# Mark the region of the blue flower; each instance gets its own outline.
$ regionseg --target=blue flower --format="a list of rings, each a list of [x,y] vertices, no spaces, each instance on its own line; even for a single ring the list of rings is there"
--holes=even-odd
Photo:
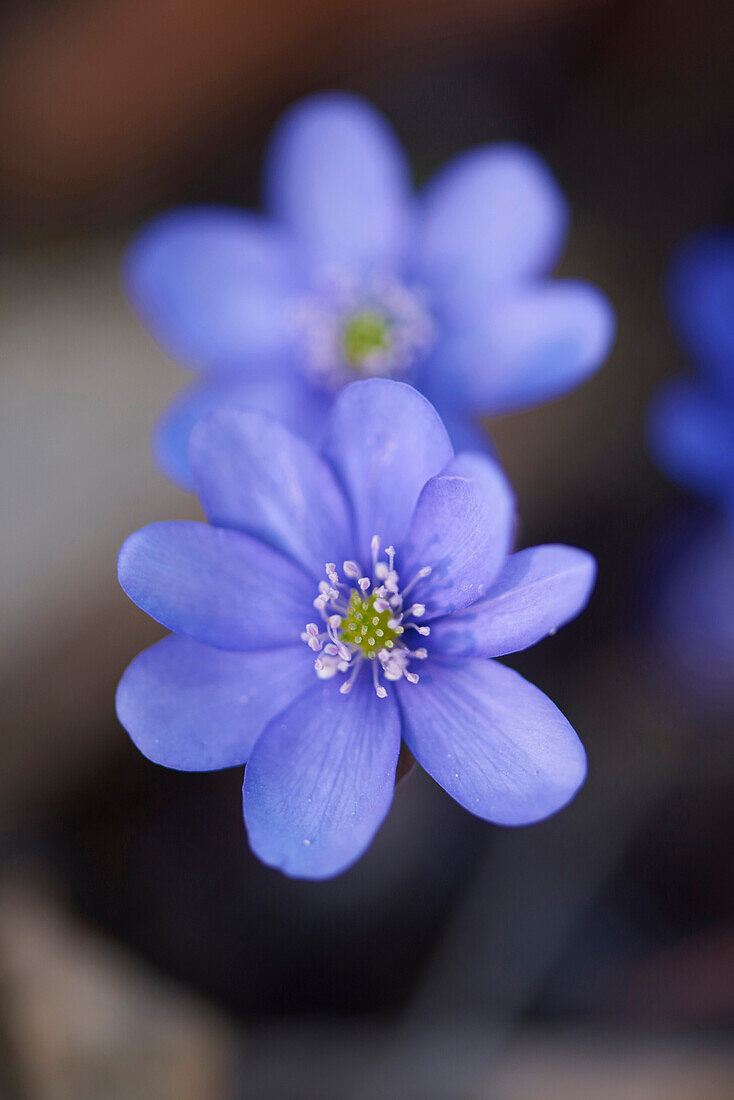
[[[562,196],[545,165],[528,149],[504,143],[465,152],[441,171],[415,200],[411,193],[408,165],[391,129],[376,111],[355,96],[332,93],[306,99],[288,112],[277,127],[267,153],[264,176],[265,217],[226,207],[194,207],[165,214],[145,228],[129,252],[124,275],[130,297],[169,353],[206,375],[174,404],[158,427],[155,452],[163,470],[185,487],[192,481],[185,446],[196,419],[220,405],[241,403],[274,414],[295,431],[313,438],[324,422],[335,393],[347,382],[371,376],[399,378],[416,386],[440,409],[456,446],[486,447],[478,416],[513,411],[554,398],[584,381],[607,357],[615,324],[607,299],[586,282],[547,279],[560,256],[567,232],[568,213]]]
[[[699,371],[699,378],[676,380],[661,391],[652,407],[649,432],[651,447],[659,465],[673,480],[696,493],[716,502],[729,514],[734,513],[734,231],[721,230],[696,237],[682,248],[672,266],[669,297],[673,322],[683,344]]]
[[[720,515],[702,527],[699,521],[682,535],[675,533],[676,552],[658,580],[655,609],[660,648],[688,695],[700,706],[712,711],[730,708],[734,692],[734,410],[734,230],[719,230],[695,236],[681,248],[671,268],[669,295],[672,320],[682,344],[698,369],[698,378],[675,380],[663,389],[652,404],[649,429],[651,448],[661,468],[680,485],[716,504]]]
[[[454,454],[444,426],[427,400],[404,383],[375,379],[345,387],[332,408],[321,453],[260,410],[224,409],[199,422],[192,433],[189,452],[197,490],[209,522],[157,522],[128,537],[119,554],[119,581],[131,600],[174,633],[135,658],[120,681],[117,715],[140,750],[154,762],[187,771],[245,765],[244,817],[252,849],[263,860],[290,875],[316,879],[330,877],[348,867],[368,846],[390,807],[401,739],[433,778],[472,813],[499,824],[518,825],[542,819],[567,803],[585,778],[585,752],[570,724],[543,693],[493,658],[528,647],[576,615],[585,605],[594,581],[595,563],[587,553],[563,546],[542,546],[510,554],[515,517],[512,493],[496,461],[480,453]]]
[[[680,685],[699,711],[730,713],[734,694],[734,532],[728,524],[709,522],[703,525],[699,522],[687,524],[686,528],[675,533],[675,554],[667,562],[663,558],[663,570],[657,585],[655,612],[656,639],[660,650]]]

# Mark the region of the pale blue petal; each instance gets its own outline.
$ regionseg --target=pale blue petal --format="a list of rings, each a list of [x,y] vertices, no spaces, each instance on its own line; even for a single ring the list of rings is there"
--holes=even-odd
[[[200,500],[210,521],[217,526],[234,528],[259,538],[291,557],[320,580],[325,579],[324,567],[326,562],[340,563],[354,554],[354,543],[348,510],[341,490],[330,467],[307,443],[269,416],[256,410],[227,408],[200,421],[191,434],[189,454]]]
[[[479,291],[485,299],[488,293],[545,274],[556,265],[565,241],[568,223],[568,210],[560,189],[543,161],[531,150],[510,143],[472,149],[453,160],[430,181],[422,197],[417,234],[416,272],[431,288],[440,305],[461,308],[465,298],[475,302]]]
[[[410,188],[407,161],[391,128],[376,110],[355,95],[328,93],[307,98],[289,110],[275,129],[266,161],[265,192],[269,209],[321,267],[349,271],[373,268],[391,269],[404,251],[409,211]]]
[[[429,576],[417,582],[410,594],[410,601],[425,604],[426,621],[464,608],[487,595],[509,552],[514,531],[515,511],[512,491],[503,472],[495,460],[485,455],[466,452],[455,457],[439,475],[429,480],[421,491],[409,529],[405,546],[399,550],[398,568],[405,581],[409,581],[423,566],[432,568]]]
[[[440,396],[435,405],[449,436],[455,452],[466,451],[479,451],[497,458],[497,452],[488,428],[482,424],[480,417],[470,410],[455,409],[441,402]],[[432,401],[432,395],[419,387],[428,399]]]
[[[141,653],[127,668],[118,687],[116,701],[118,718],[140,751],[155,763],[185,771],[207,771],[244,764],[265,725],[314,682],[313,656],[305,645],[247,653],[227,652],[172,635]]]
[[[217,410],[229,408],[256,408],[275,417],[289,428],[319,447],[331,403],[327,396],[312,387],[295,371],[284,373],[275,366],[262,364],[262,373],[256,376],[217,378],[190,387],[177,397],[159,420],[155,433],[153,446],[156,460],[163,473],[184,489],[194,491],[194,481],[188,458],[188,444],[191,431],[197,421]]]
[[[399,545],[404,538],[420,491],[428,479],[441,471],[453,456],[453,450],[440,418],[427,400],[406,384],[381,379],[374,379],[352,384],[341,391],[334,405],[325,436],[325,452],[345,488],[353,509],[359,552],[368,562],[371,537],[378,534],[384,545]]]
[[[461,805],[481,818],[503,825],[524,825],[543,819],[563,807],[575,794],[586,776],[586,756],[577,735],[560,711],[544,694],[513,671],[493,661],[479,659],[443,660],[433,655],[424,663],[419,684],[398,684],[402,714],[404,740],[422,767]]]
[[[592,556],[584,551],[561,545],[548,545],[529,548],[510,556],[486,598],[458,613],[431,623],[431,650],[455,656],[496,657],[515,652],[531,646],[572,619],[583,610],[592,591],[596,575],[596,564]]]
[[[141,609],[170,630],[216,648],[235,650],[258,650],[297,644],[306,622],[313,618],[313,582],[306,573],[274,549],[246,535],[196,522],[178,521],[150,524],[127,538],[118,557],[118,576],[123,590]]]
[[[582,383],[600,367],[609,352],[615,332],[614,315],[606,298],[595,287],[570,280],[529,286],[488,301],[461,325],[448,332],[439,354],[434,355],[428,367],[430,392],[491,415],[514,411],[558,397]]]
[[[369,676],[364,669],[348,697],[338,691],[343,678],[315,685],[269,724],[257,743],[246,767],[244,789],[244,814],[251,847],[260,859],[293,877],[326,879],[346,869],[365,851],[385,817],[392,800],[400,741],[400,721],[395,698],[377,699]]]
[[[260,357],[286,352],[292,345],[290,316],[292,295],[305,284],[293,252],[277,229],[255,216],[235,208],[200,207],[184,208],[157,218],[141,232],[127,253],[123,274],[128,295],[157,339],[172,355],[193,366],[242,368]]]

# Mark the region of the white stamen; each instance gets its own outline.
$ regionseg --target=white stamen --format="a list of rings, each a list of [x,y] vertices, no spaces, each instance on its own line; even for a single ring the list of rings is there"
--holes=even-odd
[[[430,635],[430,627],[415,622],[426,614],[426,605],[418,602],[406,607],[403,597],[414,584],[431,573],[431,566],[422,567],[403,590],[395,567],[395,549],[391,546],[384,548],[388,560],[377,560],[381,542],[376,535],[371,541],[373,580],[361,575],[359,564],[350,558],[343,562],[343,574],[348,582],[340,582],[335,564],[330,562],[325,565],[328,581],[319,582],[319,594],[313,602],[325,622],[325,630],[314,622],[307,623],[300,637],[318,656],[313,663],[318,678],[329,679],[339,673],[349,673],[339,690],[343,694],[350,693],[364,660],[372,661],[372,679],[376,695],[382,699],[389,694],[380,680],[397,681],[404,677],[412,684],[419,683],[419,676],[409,668],[411,660],[425,660],[429,654],[425,648],[410,649],[403,637],[409,628],[424,636]]]
[[[331,679],[336,675],[338,666],[335,662],[326,660],[318,657],[314,663],[314,668],[319,679]]]
[[[402,590],[403,599],[419,580],[423,579],[431,574],[432,569],[429,565],[420,569],[418,572],[404,589]]]
[[[392,277],[377,274],[369,278],[359,279],[331,269],[314,290],[299,301],[292,309],[292,322],[296,337],[300,339],[306,371],[315,383],[332,392],[358,377],[377,376],[390,377],[411,375],[435,342],[436,330],[421,290],[407,287]],[[383,336],[374,347],[366,347],[355,359],[350,359],[346,339],[351,323],[366,315],[375,317]]]
[[[373,685],[378,698],[387,698],[387,690],[379,682],[379,672],[377,662],[373,661],[372,668]]]

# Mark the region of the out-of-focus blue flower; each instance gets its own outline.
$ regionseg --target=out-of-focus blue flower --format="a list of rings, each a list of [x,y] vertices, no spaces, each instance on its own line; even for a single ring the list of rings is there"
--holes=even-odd
[[[658,590],[656,631],[661,649],[688,697],[701,709],[711,712],[728,711],[734,698],[734,532],[726,523],[709,523],[702,528],[700,523],[692,523],[684,535],[677,538],[677,550],[672,560],[669,555]]]
[[[717,504],[722,516],[702,529],[695,523],[682,539],[677,536],[678,552],[664,569],[657,596],[657,626],[662,648],[689,696],[709,709],[729,707],[734,696],[734,473],[734,230],[720,230],[696,236],[682,247],[671,268],[669,300],[673,323],[681,342],[697,367],[698,377],[675,381],[662,390],[652,406],[649,431],[652,450],[661,468],[679,484]]]
[[[687,488],[717,502],[729,513],[734,509],[734,231],[717,231],[696,237],[682,248],[672,266],[669,297],[673,323],[684,346],[698,369],[698,378],[676,380],[661,391],[652,408],[650,426],[651,447],[660,466],[672,479]]]
[[[412,382],[437,405],[457,446],[486,446],[477,417],[512,411],[557,397],[586,379],[606,358],[615,330],[612,309],[599,291],[582,281],[547,280],[564,247],[569,212],[547,167],[529,149],[507,143],[465,152],[438,173],[417,198],[412,195],[407,161],[391,129],[375,110],[355,96],[333,93],[311,97],[289,110],[276,129],[265,160],[264,193],[267,217],[229,208],[193,207],[164,215],[145,228],[128,254],[124,277],[131,298],[159,341],[176,357],[205,373],[205,380],[185,393],[164,417],[157,434],[156,453],[162,468],[182,485],[191,485],[186,446],[191,427],[200,416],[223,404],[243,404],[274,414],[295,431],[315,437],[336,392],[347,382],[373,375]]]
[[[482,453],[455,454],[441,420],[427,400],[406,384],[376,378],[345,387],[334,403],[320,452],[260,410],[224,409],[199,422],[192,432],[189,454],[198,493],[210,523],[157,522],[131,535],[120,551],[118,576],[130,599],[174,633],[138,656],[124,673],[117,695],[118,716],[141,751],[160,765],[196,771],[246,764],[243,813],[252,848],[261,859],[290,875],[318,879],[338,874],[364,852],[390,807],[401,740],[441,786],[472,813],[499,824],[519,825],[542,819],[569,802],[586,775],[585,751],[570,724],[543,693],[493,658],[528,647],[576,615],[588,601],[596,566],[589,554],[564,546],[541,546],[511,554],[514,500],[497,462]]]

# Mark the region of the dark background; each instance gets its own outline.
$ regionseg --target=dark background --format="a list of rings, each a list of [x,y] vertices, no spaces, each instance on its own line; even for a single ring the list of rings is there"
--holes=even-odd
[[[4,5],[0,50],[0,450],[3,502],[0,669],[3,763],[0,773],[0,1096],[79,1100],[223,1097],[485,1097],[491,1100],[719,1099],[734,1095],[734,703],[702,708],[668,666],[656,631],[655,596],[686,532],[709,523],[708,511],[668,486],[646,454],[644,428],[648,401],[663,378],[687,366],[669,331],[662,288],[670,253],[686,234],[733,219],[734,17],[726,0],[691,3],[606,0],[378,0],[298,4],[293,0],[39,0]],[[471,818],[417,770],[400,786],[391,815],[368,854],[344,876],[325,884],[291,882],[258,864],[248,851],[240,818],[240,772],[188,776],[159,769],[140,758],[113,717],[114,686],[125,664],[158,633],[117,589],[113,561],[122,538],[149,520],[197,515],[197,505],[156,473],[148,450],[151,425],[186,376],[157,350],[129,311],[117,282],[120,253],[142,219],[179,201],[258,202],[258,166],[268,130],[293,97],[327,86],[361,91],[390,116],[410,153],[417,183],[465,145],[507,138],[529,142],[548,160],[572,203],[573,224],[561,272],[600,284],[618,309],[619,335],[611,357],[596,378],[559,402],[490,425],[521,504],[521,544],[561,541],[589,548],[601,563],[598,587],[587,613],[551,640],[509,662],[549,693],[576,726],[589,751],[590,779],[571,807],[549,823],[505,831]]]

